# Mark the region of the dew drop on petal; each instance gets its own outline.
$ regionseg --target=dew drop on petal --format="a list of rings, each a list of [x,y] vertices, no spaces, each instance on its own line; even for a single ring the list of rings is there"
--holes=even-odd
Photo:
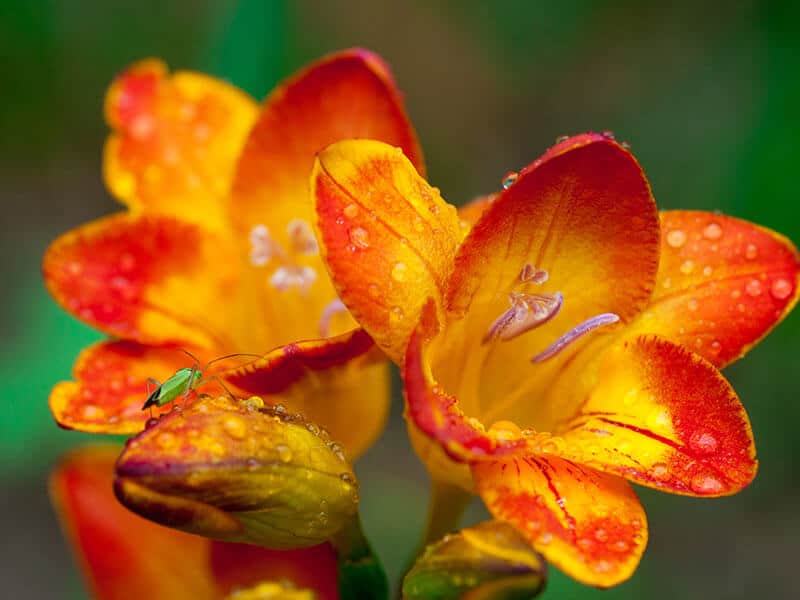
[[[245,423],[241,418],[234,416],[228,416],[224,418],[222,425],[225,432],[234,439],[243,439],[247,432],[247,427]]]
[[[614,140],[615,139],[615,135],[613,131],[609,130],[605,130],[603,131],[602,132],[602,136],[608,139]]]
[[[369,236],[367,230],[361,227],[355,227],[349,230],[349,238],[353,245],[354,245],[358,248],[364,249],[369,247]]]
[[[393,267],[391,273],[392,278],[396,281],[401,282],[405,280],[408,269],[407,265],[402,262],[396,262]]]
[[[570,136],[566,135],[560,135],[555,139],[555,143],[557,144],[562,143],[568,140]]]
[[[690,437],[689,444],[692,450],[699,453],[706,454],[713,454],[718,449],[718,442],[717,438],[708,432],[697,431]]]
[[[343,210],[344,215],[349,218],[353,218],[358,215],[359,209],[357,205],[351,203],[346,206]]]
[[[488,431],[489,434],[494,436],[499,440],[503,441],[515,439],[521,437],[522,433],[519,427],[514,422],[505,420],[501,420],[492,424]]]
[[[693,298],[689,300],[687,304],[687,308],[691,311],[696,311],[698,308],[698,304],[699,306],[698,300]]]
[[[669,473],[668,466],[664,463],[654,463],[651,468],[651,473],[653,477],[659,480],[663,480],[669,478]]]
[[[793,285],[786,279],[781,278],[775,280],[770,287],[770,293],[776,300],[785,300],[793,293]]]
[[[679,248],[683,246],[687,240],[687,235],[683,230],[675,229],[668,232],[666,239],[668,245],[673,248]]]
[[[367,289],[368,293],[371,298],[376,299],[380,297],[380,291],[379,287],[375,284],[370,284]]]
[[[282,444],[278,444],[274,447],[278,454],[278,457],[281,462],[287,463],[292,460],[292,452],[289,446]]]
[[[691,486],[692,490],[700,494],[720,494],[724,489],[723,485],[715,476],[708,474],[698,474],[691,479]]]
[[[96,406],[91,404],[87,404],[82,408],[81,413],[82,418],[89,420],[93,420],[102,417],[104,413],[102,409]]]
[[[758,254],[758,249],[756,245],[752,243],[748,243],[746,247],[745,252],[745,257],[751,260],[756,258]]]
[[[694,263],[691,259],[687,259],[681,264],[679,268],[680,272],[686,275],[691,274],[694,269]]]
[[[706,226],[703,230],[703,234],[706,239],[713,240],[719,239],[722,235],[722,229],[720,225],[716,222],[712,222]]]
[[[510,171],[504,175],[502,181],[502,185],[503,189],[507,189],[511,187],[517,180],[519,175],[516,171]]]
[[[395,306],[390,309],[389,315],[390,323],[395,325],[399,323],[403,320],[405,316],[404,312],[401,307]]]
[[[760,295],[762,291],[761,283],[756,279],[752,279],[747,283],[745,287],[745,291],[748,295],[752,297],[756,297]]]
[[[713,269],[710,265],[706,265],[703,269],[703,274],[706,278],[707,277],[711,276]]]

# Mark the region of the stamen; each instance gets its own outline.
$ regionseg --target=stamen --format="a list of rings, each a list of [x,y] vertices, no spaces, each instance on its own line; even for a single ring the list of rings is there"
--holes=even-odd
[[[489,328],[482,341],[483,345],[498,338],[502,341],[509,341],[522,334],[545,323],[557,315],[563,304],[563,295],[559,292],[552,294],[531,294],[519,292],[512,292],[509,296],[511,307],[497,318]]]
[[[275,270],[269,281],[272,286],[280,291],[285,291],[293,287],[299,288],[304,293],[306,294],[317,278],[317,274],[315,270],[308,266],[282,266]]]
[[[521,270],[519,277],[520,281],[524,283],[530,283],[541,284],[546,282],[549,278],[549,273],[544,270],[540,270],[528,263],[526,263]]]
[[[329,336],[331,320],[335,314],[347,312],[347,308],[339,298],[337,298],[330,302],[322,311],[319,324],[319,328],[320,336],[324,338]]]
[[[292,252],[308,255],[314,255],[319,253],[319,247],[310,224],[302,219],[297,218],[288,222],[286,231],[290,241]]]
[[[617,314],[611,313],[605,313],[595,316],[583,322],[560,337],[543,351],[530,359],[536,363],[542,362],[554,356],[583,336],[597,328],[606,325],[612,324],[617,322],[621,319]]]
[[[275,256],[283,257],[284,253],[281,247],[271,236],[267,227],[263,223],[253,227],[249,236],[251,244],[250,260],[252,265],[257,266],[264,266]]]

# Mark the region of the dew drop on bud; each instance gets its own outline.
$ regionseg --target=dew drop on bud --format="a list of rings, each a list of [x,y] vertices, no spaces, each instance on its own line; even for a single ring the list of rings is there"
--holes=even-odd
[[[792,294],[793,288],[792,284],[788,280],[780,278],[774,281],[770,288],[770,293],[776,300],[785,300]]]
[[[568,140],[570,136],[566,135],[560,135],[562,136],[558,136],[555,141],[556,143],[557,144],[562,143]]]
[[[687,235],[683,230],[675,229],[668,232],[666,238],[667,244],[671,247],[675,248],[679,248],[683,246],[687,240]]]

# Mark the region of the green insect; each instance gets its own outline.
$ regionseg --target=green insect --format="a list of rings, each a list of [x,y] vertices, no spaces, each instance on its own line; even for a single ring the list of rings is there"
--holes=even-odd
[[[202,385],[216,380],[232,398],[236,398],[216,376],[204,377],[204,372],[214,363],[226,359],[241,356],[261,358],[258,354],[233,354],[220,357],[208,362],[201,370],[199,360],[186,350],[181,350],[195,361],[192,367],[179,368],[175,373],[162,383],[152,378],[147,378],[147,399],[142,407],[142,411],[155,406],[161,407],[181,397],[185,402],[191,392],[195,390]],[[155,389],[150,390],[153,385]]]

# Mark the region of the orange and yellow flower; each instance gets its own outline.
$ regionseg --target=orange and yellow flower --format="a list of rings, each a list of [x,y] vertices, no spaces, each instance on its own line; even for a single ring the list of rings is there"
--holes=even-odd
[[[53,242],[44,259],[44,275],[50,293],[73,315],[116,339],[88,347],[74,364],[74,381],[59,383],[50,396],[51,410],[61,427],[101,433],[137,433],[150,415],[140,409],[146,396],[146,378],[164,379],[192,362],[180,349],[191,352],[202,362],[233,353],[268,353],[262,360],[218,374],[229,389],[279,398],[285,406],[328,428],[345,446],[349,457],[359,456],[382,430],[389,399],[385,367],[372,343],[343,307],[324,271],[311,224],[313,213],[306,186],[316,150],[344,137],[373,137],[401,146],[417,167],[423,169],[420,148],[388,68],[374,53],[353,49],[324,58],[285,81],[259,106],[244,93],[219,80],[192,72],[168,73],[164,63],[149,59],[131,66],[113,82],[106,97],[105,114],[112,131],[104,150],[104,176],[109,190],[128,209],[72,230]]]
[[[221,600],[225,598],[244,598],[248,590],[273,590],[275,597],[304,599],[314,597],[324,600],[338,599],[336,555],[329,543],[299,550],[275,551],[244,544],[215,541],[154,524],[128,511],[117,502],[112,491],[114,465],[121,448],[113,445],[79,448],[65,457],[50,477],[51,497],[93,596],[99,600],[126,600],[146,598],[168,598],[172,600]]]
[[[752,433],[744,407],[718,370],[741,356],[783,318],[796,303],[800,259],[792,243],[772,231],[726,216],[703,212],[669,211],[658,214],[647,178],[629,151],[605,135],[587,134],[561,141],[520,173],[507,177],[504,190],[458,213],[421,176],[400,149],[376,141],[351,140],[333,144],[319,154],[312,176],[320,244],[340,298],[373,339],[403,368],[411,439],[435,480],[479,493],[494,518],[511,523],[553,564],[585,583],[607,588],[629,578],[639,561],[648,537],[645,514],[629,481],[679,494],[715,497],[738,492],[754,478],[757,466]]]

